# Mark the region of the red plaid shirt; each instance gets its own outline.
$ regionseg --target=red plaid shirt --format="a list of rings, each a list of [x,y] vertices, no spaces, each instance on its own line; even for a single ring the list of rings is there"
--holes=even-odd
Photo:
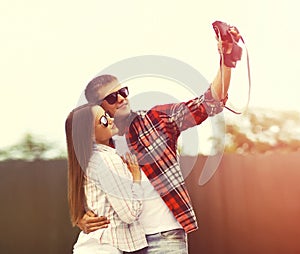
[[[209,88],[205,95],[186,102],[156,106],[148,111],[139,111],[131,114],[129,127],[125,132],[128,145],[130,150],[136,154],[139,164],[155,188],[184,229],[188,233],[197,229],[197,223],[196,218],[180,167],[177,152],[177,140],[182,131],[199,124],[205,120],[206,118],[222,111],[224,104],[213,99]]]

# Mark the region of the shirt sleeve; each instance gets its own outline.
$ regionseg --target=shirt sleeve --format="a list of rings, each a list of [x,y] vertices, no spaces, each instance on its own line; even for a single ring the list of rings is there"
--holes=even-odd
[[[95,152],[91,159],[88,170],[88,179],[104,192],[108,201],[121,220],[129,224],[136,220],[140,215],[142,208],[143,190],[140,184],[133,183],[132,177],[126,165],[118,155],[111,153]]]
[[[213,116],[223,111],[225,104],[228,98],[228,94],[223,100],[218,100],[214,99],[212,95],[211,88],[210,88],[204,93],[204,97],[203,104],[208,115],[209,116]]]
[[[178,136],[182,131],[200,124],[209,117],[215,115],[223,111],[225,101],[227,100],[219,101],[214,99],[211,93],[210,87],[204,94],[200,96],[186,102],[176,103],[156,106],[151,109],[149,114],[151,118],[159,118],[165,121],[168,127],[172,127],[173,128],[172,132]]]

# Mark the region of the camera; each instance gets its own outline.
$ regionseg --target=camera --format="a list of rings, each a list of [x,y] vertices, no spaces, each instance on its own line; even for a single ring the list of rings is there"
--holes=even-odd
[[[212,23],[212,25],[217,37],[222,39],[221,40],[229,43],[233,43],[232,51],[228,54],[224,53],[223,55],[223,59],[224,63],[227,67],[235,67],[237,61],[241,60],[242,52],[242,48],[238,45],[239,39],[242,39],[237,28],[233,26],[231,26],[224,22],[220,21],[216,21]],[[230,31],[235,29],[236,33],[237,34],[232,34]]]

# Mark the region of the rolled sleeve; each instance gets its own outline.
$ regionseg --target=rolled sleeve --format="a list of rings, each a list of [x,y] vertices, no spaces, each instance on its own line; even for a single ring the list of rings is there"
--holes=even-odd
[[[219,100],[214,99],[213,95],[212,97],[212,92],[210,87],[204,94],[204,99],[203,104],[208,115],[209,116],[213,116],[223,111],[223,109],[228,98],[228,95],[223,99],[219,101]]]

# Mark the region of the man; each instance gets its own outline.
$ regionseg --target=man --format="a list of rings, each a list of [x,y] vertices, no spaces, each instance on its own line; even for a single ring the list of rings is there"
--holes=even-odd
[[[121,86],[116,77],[109,75],[99,76],[90,81],[85,90],[86,97],[89,102],[100,104],[109,114],[115,118],[115,123],[118,127],[120,138],[115,143],[117,150],[120,143],[126,142],[130,151],[136,155],[144,174],[142,179],[146,193],[143,210],[139,220],[143,225],[149,246],[140,253],[173,253],[183,254],[187,253],[187,239],[186,234],[197,229],[197,223],[194,211],[184,181],[179,164],[177,152],[177,140],[182,131],[200,124],[210,116],[220,113],[225,105],[231,77],[231,68],[221,64],[216,77],[207,91],[201,96],[186,102],[156,106],[148,111],[131,112],[128,97],[128,89]],[[78,225],[82,230],[88,233],[103,227],[107,227],[108,220],[102,216],[98,217],[89,211],[84,216]],[[231,52],[232,44],[220,42],[218,46],[222,59]]]

